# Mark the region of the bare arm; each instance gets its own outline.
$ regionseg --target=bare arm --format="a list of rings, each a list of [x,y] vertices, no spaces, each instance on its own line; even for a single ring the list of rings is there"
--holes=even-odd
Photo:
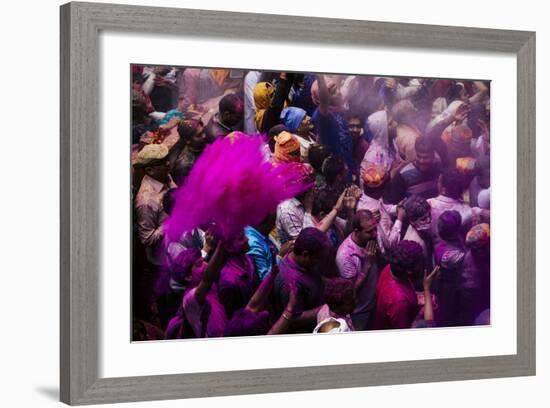
[[[272,289],[275,278],[278,273],[278,267],[276,263],[276,257],[274,253],[271,259],[273,259],[271,271],[268,276],[264,279],[248,303],[246,307],[247,310],[257,313],[264,309],[269,299],[269,295]]]
[[[281,73],[272,98],[270,106],[265,111],[261,125],[261,129],[257,129],[262,132],[267,132],[272,127],[281,123],[280,115],[284,107],[285,102],[291,89],[293,74]]]
[[[434,320],[433,307],[431,289],[431,285],[434,278],[439,273],[440,267],[436,266],[428,276],[425,272],[424,282],[423,280],[425,302],[424,309],[424,320],[430,321]]]
[[[473,96],[469,98],[469,102],[472,103],[477,103],[481,101],[487,96],[488,92],[488,87],[481,81],[474,81],[474,83],[478,89],[478,90]]]
[[[317,75],[318,86],[319,92],[319,97],[320,101],[319,110],[322,115],[325,115],[329,113],[329,93],[325,80],[324,75]]]
[[[356,296],[357,293],[363,284],[367,277],[369,273],[371,268],[373,267],[375,263],[377,250],[377,245],[375,240],[368,242],[366,247],[367,251],[367,256],[366,261],[361,271],[356,277],[354,287],[354,292]]]
[[[289,289],[289,299],[287,305],[285,309],[279,318],[271,328],[267,334],[270,335],[287,333],[290,329],[292,317],[297,304],[297,290],[294,286]]]
[[[226,253],[222,246],[222,241],[218,242],[213,254],[205,270],[202,278],[195,292],[195,298],[198,303],[202,305],[205,302],[206,296],[213,284],[218,278],[226,259]]]
[[[317,227],[321,232],[326,233],[332,225],[337,216],[339,211],[342,209],[345,197],[347,193],[347,188],[340,196],[337,202],[333,208],[329,213],[329,214],[325,216],[321,222],[321,224]]]

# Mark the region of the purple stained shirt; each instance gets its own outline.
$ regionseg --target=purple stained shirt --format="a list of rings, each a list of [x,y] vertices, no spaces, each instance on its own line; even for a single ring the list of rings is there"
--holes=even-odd
[[[219,298],[229,316],[235,311],[245,306],[253,295],[258,285],[258,281],[255,272],[254,263],[248,255],[244,255],[233,256],[228,260],[221,270],[217,285]]]
[[[418,312],[417,298],[413,284],[409,281],[405,282],[397,280],[391,273],[390,267],[388,264],[381,273],[377,286],[377,302],[375,320],[375,329],[397,329],[410,328]]]
[[[347,279],[351,279],[355,280],[357,276],[362,270],[366,262],[367,252],[365,248],[361,247],[354,242],[351,233],[343,242],[338,249],[336,257],[336,263],[341,277]],[[362,285],[357,291],[356,306],[353,314],[362,313],[374,310],[376,303],[376,286],[378,278],[378,268],[374,264],[369,270],[366,278]]]

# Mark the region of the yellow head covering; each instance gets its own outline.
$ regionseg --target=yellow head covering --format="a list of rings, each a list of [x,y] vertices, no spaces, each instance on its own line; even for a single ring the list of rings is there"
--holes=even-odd
[[[253,95],[256,108],[255,124],[257,129],[260,130],[264,114],[266,109],[270,106],[274,92],[274,88],[272,84],[268,82],[261,82],[257,83],[253,91]]]
[[[229,69],[212,69],[208,71],[212,79],[221,87],[226,79],[229,75],[230,71]]]

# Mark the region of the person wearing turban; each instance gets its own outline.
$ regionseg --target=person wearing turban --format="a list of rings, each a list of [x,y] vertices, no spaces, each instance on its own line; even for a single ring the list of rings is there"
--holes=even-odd
[[[300,144],[300,154],[303,161],[307,161],[308,149],[314,144],[316,139],[314,134],[312,132],[314,126],[311,121],[311,119],[303,109],[295,107],[286,107],[281,113],[281,119],[285,127],[296,136]]]
[[[474,249],[478,249],[483,248],[487,246],[490,240],[490,229],[489,224],[485,223],[481,223],[474,226],[469,230],[466,236],[466,245],[470,248]]]
[[[456,166],[458,158],[468,157],[472,156],[471,150],[472,132],[469,127],[462,125],[458,125],[446,129],[440,138],[447,144],[448,157],[449,163]]]
[[[269,82],[260,82],[255,85],[253,92],[253,96],[256,107],[255,124],[258,132],[265,133],[274,126],[281,123],[280,115],[283,109],[292,85],[294,78],[294,74],[288,74],[284,72],[280,74],[275,86]]]
[[[297,137],[289,132],[284,131],[275,137],[275,144],[274,163],[300,162],[300,143]]]
[[[472,227],[468,232],[465,240],[467,251],[464,261],[464,266],[462,274],[459,281],[460,307],[458,319],[460,325],[472,325],[479,314],[490,307],[490,226],[486,223],[480,223]]]
[[[150,144],[143,147],[138,154],[137,159],[136,166],[143,169],[144,175],[135,199],[135,208],[137,231],[138,238],[145,247],[148,260],[154,265],[161,265],[163,261],[159,256],[159,252],[164,236],[163,223],[166,217],[166,214],[163,207],[163,200],[165,193],[171,189],[176,187],[169,173],[170,169],[168,158],[169,150],[167,146],[163,144]]]

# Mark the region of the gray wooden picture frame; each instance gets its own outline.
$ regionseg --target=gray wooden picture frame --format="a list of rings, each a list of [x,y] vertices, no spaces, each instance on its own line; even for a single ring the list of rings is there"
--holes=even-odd
[[[61,171],[61,243],[60,252],[61,270],[60,379],[61,401],[72,405],[291,391],[533,375],[535,371],[535,33],[531,32],[302,17],[87,3],[69,3],[61,7],[61,111],[60,115],[61,141],[60,163]],[[98,36],[101,30],[129,32],[173,34],[186,36],[274,41],[288,40],[306,43],[324,43],[360,46],[370,45],[512,53],[517,56],[517,210],[518,214],[517,269],[517,351],[516,355],[308,367],[117,378],[98,378],[99,285],[100,249],[99,207],[100,181],[98,166],[101,161],[99,143],[99,57]]]

